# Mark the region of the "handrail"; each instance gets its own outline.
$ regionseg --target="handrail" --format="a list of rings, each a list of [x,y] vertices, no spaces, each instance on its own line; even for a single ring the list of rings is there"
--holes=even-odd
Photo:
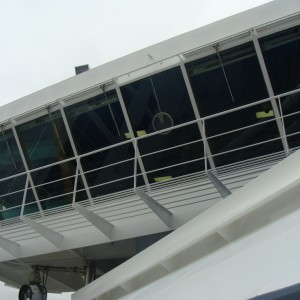
[[[206,171],[208,167],[207,157],[215,157],[234,152],[246,149],[285,138],[297,135],[299,132],[286,133],[284,121],[286,118],[300,114],[300,111],[294,111],[285,114],[282,110],[281,103],[285,97],[300,93],[300,88],[296,90],[281,94],[221,112],[173,126],[159,131],[154,132],[138,137],[131,137],[131,139],[88,152],[83,154],[46,165],[0,179],[0,183],[22,176],[31,174],[57,165],[61,165],[68,162],[75,161],[77,166],[74,170],[74,174],[36,185],[34,186],[38,188],[67,180],[74,180],[76,183],[74,190],[46,198],[40,199],[41,203],[69,195],[73,195],[74,200],[77,193],[85,191],[85,188],[77,189],[77,184],[78,176],[82,176],[78,169],[78,164],[82,158],[88,157],[104,151],[123,146],[128,144],[133,145],[134,155],[130,158],[92,169],[84,171],[83,174],[89,174],[107,168],[121,165],[127,162],[133,161],[133,169],[131,175],[111,180],[107,182],[102,182],[89,186],[90,190],[129,179],[133,179],[133,191],[137,186],[137,178],[145,173],[138,171],[137,157],[143,158],[156,155],[160,153],[165,152],[186,146],[199,143],[203,143],[203,157],[200,150],[198,157],[192,159],[158,168],[144,171],[147,175],[156,172],[201,161],[204,161],[204,170]],[[245,126],[222,132],[211,136],[207,136],[205,128],[207,120],[209,120],[238,111],[259,105],[275,99],[279,100],[280,112],[279,117],[275,117]],[[284,129],[284,135],[283,137],[278,134],[275,138],[267,139],[254,143],[208,155],[206,149],[206,141],[210,141],[215,138],[221,137],[235,132],[239,132],[248,129],[271,123],[282,118],[282,125]],[[204,137],[166,148],[143,154],[138,153],[138,141],[162,134],[169,131],[189,126],[200,122],[204,132]],[[19,190],[0,195],[0,199],[18,193],[25,193],[24,197],[26,198],[27,192],[33,188],[29,186]],[[21,205],[1,209],[0,212],[8,212],[9,210],[18,209],[24,211],[24,207],[35,203],[36,202],[26,203],[25,202]]]

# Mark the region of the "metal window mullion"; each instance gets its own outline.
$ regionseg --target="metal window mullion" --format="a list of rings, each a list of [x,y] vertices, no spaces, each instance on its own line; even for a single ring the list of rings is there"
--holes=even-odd
[[[23,163],[25,169],[28,175],[27,174],[28,178],[30,184],[37,204],[40,212],[42,216],[44,216],[44,212],[41,205],[36,189],[30,172],[22,147],[14,124],[14,123],[13,119],[11,122],[12,126],[12,129],[17,146]]]
[[[84,171],[81,164],[76,146],[75,145],[71,132],[61,101],[58,102],[58,103],[64,125],[70,142],[74,155],[76,158],[77,159],[78,167],[83,183],[86,192],[91,206],[92,204],[93,206],[93,201],[92,196],[90,192],[89,186],[85,176]]]
[[[198,109],[197,105],[192,88],[186,69],[184,64],[182,60],[180,66],[183,77],[188,93],[191,103],[196,119],[201,119],[200,113]],[[200,120],[199,122],[197,122],[201,137],[205,146],[206,153],[204,153],[205,157],[207,156],[210,164],[211,168],[215,169],[215,165],[211,152],[206,136],[205,132],[204,134],[203,124]]]
[[[27,172],[27,174],[25,186],[23,197],[22,205],[21,210],[21,214],[19,215],[23,216],[24,212],[25,205],[27,194],[28,187],[29,181],[29,177]]]
[[[287,137],[285,126],[285,124],[282,108],[281,99],[282,98],[278,97],[278,101],[280,110],[281,117],[282,127],[283,125],[284,138],[286,146],[287,152],[285,153],[289,154],[289,147]]]
[[[255,29],[251,29],[252,38],[255,49],[263,76],[267,89],[269,97],[273,97],[275,96],[271,82],[263,56],[261,48],[258,40],[257,33]],[[285,140],[283,126],[280,115],[279,111],[275,98],[274,98],[270,100],[275,117],[278,129],[280,135],[284,150],[288,153],[288,149]]]
[[[79,158],[75,161],[77,161],[76,168],[75,179],[73,192],[73,196],[72,203],[74,204],[76,201],[77,185],[78,181],[79,166],[78,168],[79,162]]]
[[[133,139],[135,137],[127,111],[122,94],[121,93],[120,87],[116,84],[116,90],[117,94],[121,107],[125,120],[128,130],[132,140],[133,147],[135,147],[135,143]],[[139,164],[143,178],[148,189],[151,189],[149,182],[144,165],[140,153],[138,146],[136,144],[136,148],[134,150],[137,156],[137,160]]]

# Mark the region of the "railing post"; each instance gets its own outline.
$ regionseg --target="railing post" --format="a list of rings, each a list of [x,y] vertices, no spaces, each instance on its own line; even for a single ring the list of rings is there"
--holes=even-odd
[[[20,216],[23,216],[24,212],[26,199],[27,195],[27,193],[29,182],[29,176],[27,172],[27,174],[25,186],[23,197],[22,203],[21,212]]]
[[[134,141],[134,191],[136,190],[137,184],[137,138],[135,138]]]
[[[204,155],[205,171],[206,173],[207,171],[207,154],[206,143],[207,141],[206,134],[205,119],[202,120],[203,126],[203,141]]]
[[[75,178],[74,185],[73,196],[72,203],[74,204],[76,201],[77,185],[78,181],[79,169],[79,162],[78,162],[80,158],[77,158],[76,161],[76,167]]]
[[[283,114],[281,102],[281,100],[280,96],[278,96],[278,100],[280,112],[281,121],[283,129],[284,139],[286,147],[285,146],[286,150],[285,148],[287,154],[289,154],[289,146],[288,144],[286,132],[284,119]]]

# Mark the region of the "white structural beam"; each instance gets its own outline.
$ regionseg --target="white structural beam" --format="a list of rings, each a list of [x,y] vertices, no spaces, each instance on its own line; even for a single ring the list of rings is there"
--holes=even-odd
[[[33,220],[27,217],[23,216],[20,219],[34,230],[58,248],[62,250],[64,249],[64,246],[65,240],[64,236],[57,232]]]
[[[167,225],[169,229],[176,229],[178,226],[178,222],[175,217],[173,213],[159,203],[151,197],[144,192],[136,188],[135,192],[152,211]]]
[[[79,213],[92,224],[111,240],[113,240],[114,229],[114,225],[109,222],[100,216],[82,206],[77,203],[74,203],[73,206],[75,210]]]
[[[188,93],[191,103],[196,119],[201,119],[200,114],[197,105],[190,81],[183,61],[181,61],[180,66],[183,77]],[[212,155],[206,136],[205,130],[203,127],[203,123],[199,121],[197,123],[200,133],[202,139],[205,146],[206,153],[203,155],[208,156],[208,160],[211,166],[211,168],[215,168],[215,164]]]
[[[269,97],[273,97],[275,95],[274,92],[268,72],[263,55],[259,42],[256,30],[252,28],[251,32],[255,49],[258,59],[263,76],[267,89],[269,96]],[[289,149],[285,134],[284,125],[280,116],[279,110],[275,99],[270,100],[272,107],[276,120],[277,125],[281,138],[283,146],[286,152],[289,153]]]
[[[11,241],[10,240],[5,238],[1,236],[0,237],[0,247],[6,251],[7,252],[14,256],[14,257],[18,258],[22,255],[20,255],[21,247],[18,243]]]
[[[168,266],[174,275],[173,282],[179,272],[183,269],[182,280],[175,281],[179,284],[185,279],[186,284],[194,272],[194,268],[187,272],[185,267],[195,263],[201,276],[193,279],[192,287],[200,292],[188,299],[199,299],[202,290],[207,293],[202,295],[204,299],[247,299],[263,287],[262,282],[269,285],[279,273],[282,279],[290,276],[288,272],[282,272],[285,266],[293,266],[293,261],[299,261],[299,242],[295,237],[299,236],[300,227],[299,223],[300,209],[299,197],[300,187],[300,168],[294,167],[300,164],[300,150],[293,154],[240,189],[179,228],[121,265],[101,277],[72,295],[72,300],[90,299],[102,299],[119,286],[125,286],[133,280],[139,281],[139,289],[143,285],[140,279],[144,273],[149,275],[150,270],[157,272],[155,266],[160,265]],[[146,287],[152,285],[148,280],[140,291],[147,291],[150,297],[160,299],[167,298],[182,299],[185,293],[190,290],[184,286],[181,290],[184,294],[172,293],[171,297],[155,296]],[[157,291],[169,285],[172,280],[164,283],[165,277],[155,287]],[[292,273],[298,276],[288,279],[300,281],[299,269],[295,268]],[[137,293],[124,299],[147,299]],[[217,233],[222,231],[227,237],[227,242]],[[228,293],[226,297],[220,297],[220,293]],[[224,290],[213,289],[216,285]],[[227,270],[233,271],[229,277]],[[209,283],[205,278],[210,275]],[[216,297],[207,297],[213,293]],[[281,238],[289,243],[282,243]]]
[[[208,170],[207,173],[208,177],[220,194],[223,198],[225,198],[231,194],[230,190],[215,176],[211,170]]]

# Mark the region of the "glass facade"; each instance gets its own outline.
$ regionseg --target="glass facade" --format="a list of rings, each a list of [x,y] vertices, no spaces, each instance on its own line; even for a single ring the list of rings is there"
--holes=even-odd
[[[194,93],[202,117],[204,117],[242,106],[268,97],[266,86],[262,74],[254,46],[251,42],[220,52],[216,51],[216,54],[192,62],[187,64],[187,69]],[[265,103],[256,106],[252,106],[245,109],[239,110],[207,120],[205,126],[209,144],[217,166],[281,150],[283,145],[280,140],[276,122],[274,120],[274,114],[270,103]],[[277,141],[254,147],[244,148],[250,145],[266,140],[270,140],[278,137]],[[219,153],[224,152],[231,151],[242,147],[243,149],[234,153],[219,155]],[[258,118],[257,114],[261,112],[266,112],[266,118]],[[252,125],[256,125],[254,128],[244,129],[243,128]],[[223,132],[229,132],[227,135],[218,136]]]
[[[120,87],[122,99],[119,99],[116,90],[103,91],[99,94],[63,108],[70,131],[84,174],[79,173],[77,164],[63,119],[59,110],[51,112],[45,109],[45,115],[16,126],[16,131],[34,186],[30,185],[12,129],[2,130],[0,136],[0,219],[7,219],[20,216],[26,184],[28,188],[26,194],[24,214],[33,213],[39,211],[36,200],[40,201],[43,210],[69,205],[74,201],[83,201],[88,199],[86,187],[93,198],[120,191],[133,188],[134,162],[135,155],[134,138],[138,138],[137,143],[140,157],[137,169],[137,185],[145,185],[145,177],[151,184],[167,180],[183,175],[204,170],[204,145],[200,132],[202,122],[185,125],[183,123],[195,121],[196,109],[205,120],[205,133],[216,167],[283,150],[283,143],[278,129],[282,120],[276,120],[275,110],[270,101],[258,104],[251,104],[257,101],[268,98],[266,85],[253,43],[248,42],[222,51],[215,47],[214,54],[186,63],[185,66],[197,107],[193,107],[182,72],[179,66],[149,76],[124,85]],[[275,94],[288,92],[299,88],[300,76],[300,25],[259,39],[268,74]],[[299,147],[300,117],[300,92],[276,99],[279,109],[284,115],[283,119],[289,148]],[[78,172],[77,193],[74,197],[75,177]],[[126,118],[123,111],[120,101],[125,102]],[[250,105],[243,109],[237,109],[244,105]],[[226,110],[234,110],[223,114]]]
[[[276,33],[260,39],[260,43],[272,85],[275,94],[280,94],[300,88],[300,26],[296,26]],[[284,121],[290,147],[299,147],[300,115],[299,116],[300,104],[300,93],[297,94],[285,96],[282,100],[282,111],[287,116]]]
[[[180,68],[178,67],[159,73],[124,86],[121,89],[124,100],[133,129],[136,136],[142,136],[157,131],[166,129],[195,119],[195,115],[190,101]],[[203,169],[203,161],[197,162],[193,164],[187,164],[186,162],[200,156],[203,157],[203,143],[199,140],[201,139],[199,129],[196,124],[169,131],[168,130],[151,137],[139,140],[138,145],[146,171],[148,175],[149,182],[155,182],[161,178],[171,178]],[[168,166],[174,166],[163,170],[160,168],[165,168]]]

